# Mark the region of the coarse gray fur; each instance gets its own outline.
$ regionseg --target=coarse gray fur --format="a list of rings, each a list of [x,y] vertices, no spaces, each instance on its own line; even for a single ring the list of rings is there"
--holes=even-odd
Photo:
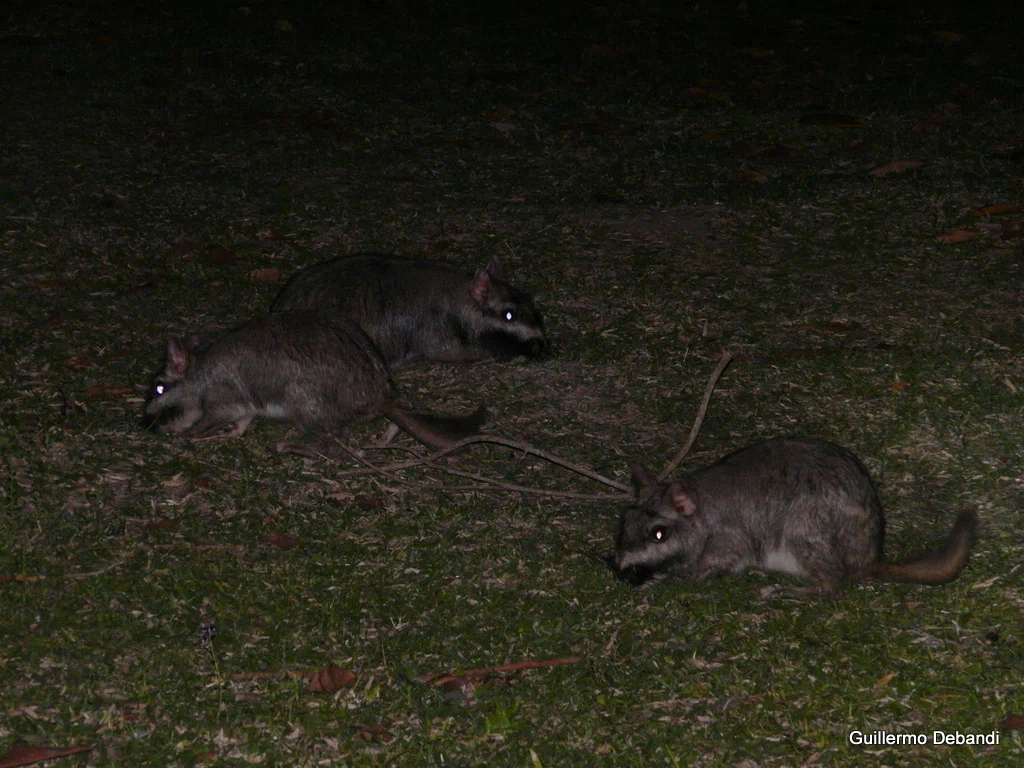
[[[850,451],[831,443],[809,439],[775,439],[745,447],[708,466],[669,482],[658,482],[640,463],[632,468],[637,501],[622,517],[616,552],[616,568],[634,584],[676,576],[703,582],[718,574],[756,567],[811,579],[815,588],[797,592],[833,593],[847,580],[870,577],[936,585],[954,579],[965,565],[976,530],[976,515],[972,512],[961,513],[943,549],[901,565],[883,560],[884,515],[877,493],[866,469]]]
[[[542,355],[547,346],[542,318],[528,294],[507,284],[497,261],[471,275],[448,263],[401,257],[368,254],[340,257],[304,268],[295,274],[276,296],[271,310],[312,309],[348,317],[357,323],[376,344],[390,369],[415,361],[472,362],[490,358]]]
[[[247,322],[201,347],[172,338],[168,342],[165,369],[156,375],[145,409],[144,423],[159,430],[201,436],[213,434],[230,426],[230,436],[242,435],[256,416],[291,421],[318,435],[333,433],[354,419],[383,415],[430,448],[440,448],[476,432],[485,417],[482,409],[469,416],[443,416],[411,412],[396,405],[396,390],[377,348],[356,324],[346,318],[309,311],[290,311]]]

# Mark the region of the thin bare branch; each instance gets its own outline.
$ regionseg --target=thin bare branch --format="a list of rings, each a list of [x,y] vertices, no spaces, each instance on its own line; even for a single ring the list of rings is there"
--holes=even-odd
[[[496,666],[466,670],[460,673],[452,672],[435,673],[419,675],[416,680],[430,684],[436,685],[443,680],[460,677],[474,677],[521,671],[529,669],[545,668],[576,663],[582,657],[576,656],[537,660],[530,660]]]
[[[533,446],[527,443],[490,435],[476,435],[458,441],[447,447],[417,459],[388,465],[387,470],[392,471],[422,465],[431,464],[437,459],[454,452],[466,446],[479,443],[496,444],[536,456],[576,473],[625,493],[630,493],[629,487],[605,477],[594,471],[561,458],[556,455]],[[356,474],[363,474],[368,470],[345,470],[337,476],[346,476]]]
[[[695,421],[685,444],[658,476],[659,481],[663,480],[673,472],[688,454],[694,443],[699,433],[709,405],[710,400],[720,378],[726,368],[735,356],[735,352],[725,351],[711,376],[705,391],[704,397],[697,414]]]

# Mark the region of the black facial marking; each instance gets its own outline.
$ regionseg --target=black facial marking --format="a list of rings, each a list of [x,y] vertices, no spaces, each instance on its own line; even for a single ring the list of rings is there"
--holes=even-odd
[[[619,571],[618,576],[624,581],[634,587],[640,587],[650,580],[654,574],[654,570],[648,567],[640,565],[636,565]]]
[[[520,355],[524,355],[535,358],[539,354],[537,340],[524,341],[513,334],[503,330],[490,330],[481,335],[480,341],[482,346],[490,353],[498,358],[513,357]],[[544,347],[541,342],[540,347]]]
[[[156,414],[144,413],[142,423],[143,427],[148,430],[152,430],[157,428],[162,425],[180,418],[184,412],[180,405],[176,405],[163,409]]]

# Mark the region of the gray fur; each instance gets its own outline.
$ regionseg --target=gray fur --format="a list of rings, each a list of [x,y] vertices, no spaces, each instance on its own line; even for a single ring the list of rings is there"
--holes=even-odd
[[[385,415],[429,447],[439,447],[473,433],[483,420],[482,411],[470,417],[448,417],[402,411],[395,403],[397,393],[383,360],[371,340],[349,319],[307,311],[279,312],[238,326],[205,346],[169,339],[165,369],[155,377],[145,412],[145,423],[159,430],[200,436],[209,435],[230,427],[230,435],[241,435],[256,416],[291,421],[318,435],[335,432],[353,419]]]
[[[448,263],[371,254],[337,258],[302,269],[283,287],[272,304],[272,311],[312,309],[348,317],[357,323],[376,344],[388,366],[393,369],[417,360],[468,362],[521,355],[536,357],[543,353],[547,346],[542,319],[530,296],[506,283],[497,261],[470,276]]]
[[[962,514],[943,553],[902,565],[883,562],[884,516],[877,492],[865,468],[853,454],[837,445],[818,440],[776,439],[749,446],[669,483],[659,483],[639,464],[633,470],[638,501],[622,517],[616,552],[616,567],[636,584],[676,576],[703,582],[723,572],[739,572],[751,567],[784,572],[813,580],[815,593],[832,593],[848,580],[868,576],[920,583],[942,583],[955,577],[965,564],[976,521],[972,513]]]

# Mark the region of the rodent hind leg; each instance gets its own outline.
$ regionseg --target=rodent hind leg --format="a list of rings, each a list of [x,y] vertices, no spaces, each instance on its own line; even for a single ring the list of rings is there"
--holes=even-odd
[[[847,577],[845,565],[833,550],[820,540],[802,539],[787,541],[787,547],[794,561],[792,569],[785,569],[792,573],[808,579],[812,582],[812,586],[775,586],[761,591],[762,597],[836,596],[840,591]]]
[[[204,413],[203,417],[189,429],[188,433],[198,439],[230,438],[242,435],[254,419],[254,414],[239,414],[236,409],[218,411],[217,409],[212,409]]]
[[[377,439],[374,444],[377,447],[383,447],[389,445],[393,440],[401,431],[397,424],[389,422],[387,429]]]

